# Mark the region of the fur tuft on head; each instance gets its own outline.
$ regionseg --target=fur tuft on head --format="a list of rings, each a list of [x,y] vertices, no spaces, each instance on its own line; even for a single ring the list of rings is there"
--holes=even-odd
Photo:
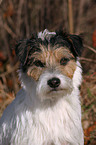
[[[57,34],[54,32],[49,32],[46,28],[42,33],[42,31],[38,33],[38,38],[41,38],[44,42],[44,39],[50,40],[51,37]]]

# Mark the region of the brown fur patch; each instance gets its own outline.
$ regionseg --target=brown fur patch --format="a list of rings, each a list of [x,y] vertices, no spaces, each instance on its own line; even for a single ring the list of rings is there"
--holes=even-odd
[[[39,67],[33,66],[29,68],[27,72],[28,76],[30,76],[37,81],[44,70],[45,69],[43,69]]]
[[[76,69],[76,62],[72,60],[70,60],[66,66],[61,66],[63,65],[59,66],[59,71],[63,74],[72,79],[74,72]]]
[[[62,47],[55,49],[55,51],[54,52],[56,60],[60,62],[61,58],[64,58],[62,57],[67,58],[73,58],[75,57],[71,54],[73,53],[69,53],[71,52],[67,49],[69,48],[63,47]]]
[[[61,73],[72,79],[74,72],[76,68],[76,63],[74,57],[66,47],[61,47],[56,49],[54,48],[51,49],[50,45],[48,45],[48,48],[44,48],[46,47],[41,45],[40,49],[43,51],[39,52],[34,52],[36,53],[32,54],[32,57],[36,58],[33,60],[39,60],[46,65],[44,66],[46,67],[37,67],[34,65],[30,67],[29,68],[27,72],[27,74],[33,78],[37,81],[42,73],[45,71],[43,70],[50,69],[54,68],[54,69],[59,71]],[[60,65],[60,60],[63,58],[67,58],[71,60],[67,63],[67,64],[63,66],[64,65]]]
[[[73,55],[71,54],[73,53],[69,53],[71,52],[67,49],[69,48],[63,47],[59,47],[61,48],[57,48],[55,51],[55,55],[56,61],[57,62],[59,63],[58,68],[59,71],[63,74],[72,79],[74,72],[76,68],[76,63]],[[61,58],[69,58],[70,60],[65,66],[61,65],[60,66],[60,62]]]

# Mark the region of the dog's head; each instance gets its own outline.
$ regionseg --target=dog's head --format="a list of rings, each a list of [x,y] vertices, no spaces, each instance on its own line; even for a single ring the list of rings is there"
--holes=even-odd
[[[72,35],[64,33],[63,31],[55,32],[50,32],[46,29],[43,33],[41,32],[37,34],[33,34],[31,38],[20,41],[19,42],[16,46],[16,53],[21,63],[20,68],[22,72],[22,73],[26,73],[28,77],[33,79],[36,83],[36,92],[38,96],[39,97],[43,100],[48,99],[52,100],[53,99],[64,96],[71,93],[74,87],[73,82],[74,73],[76,72],[77,64],[77,57],[81,55],[82,47],[82,41],[80,37],[76,35]]]

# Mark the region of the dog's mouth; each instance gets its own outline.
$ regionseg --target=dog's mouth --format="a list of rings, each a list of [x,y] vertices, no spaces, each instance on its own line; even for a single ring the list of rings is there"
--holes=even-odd
[[[68,94],[68,89],[66,88],[54,88],[50,89],[50,90],[46,92],[46,99],[53,100],[51,101],[56,100],[64,96],[66,96],[67,92]]]
[[[63,88],[57,89],[59,88],[54,88],[50,90],[46,93],[48,94],[53,93],[57,93],[62,92],[68,90],[66,89],[61,89]]]

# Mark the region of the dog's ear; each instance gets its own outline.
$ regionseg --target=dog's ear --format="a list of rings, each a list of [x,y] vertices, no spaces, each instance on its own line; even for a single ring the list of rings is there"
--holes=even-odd
[[[68,40],[71,44],[71,48],[70,48],[75,57],[80,56],[81,56],[81,55],[83,48],[82,38],[80,36],[76,35],[69,35]]]
[[[28,48],[26,44],[27,40],[21,40],[16,44],[15,51],[15,52],[21,63],[23,65],[26,63],[28,55]]]
[[[15,52],[20,61],[22,66],[24,66],[26,63],[27,62],[30,51],[31,51],[31,53],[35,52],[36,50],[39,46],[38,39],[37,38],[37,34],[36,33],[32,33],[31,37],[28,39],[21,40],[17,43],[15,48]]]
[[[53,37],[57,38],[56,41],[58,41],[60,44],[59,40],[63,39],[61,40],[64,40],[60,42],[62,43],[68,47],[69,47],[70,51],[72,52],[75,57],[81,56],[82,51],[83,47],[82,39],[79,35],[75,35],[69,34],[63,31],[64,30],[61,30],[57,31],[55,36]]]

